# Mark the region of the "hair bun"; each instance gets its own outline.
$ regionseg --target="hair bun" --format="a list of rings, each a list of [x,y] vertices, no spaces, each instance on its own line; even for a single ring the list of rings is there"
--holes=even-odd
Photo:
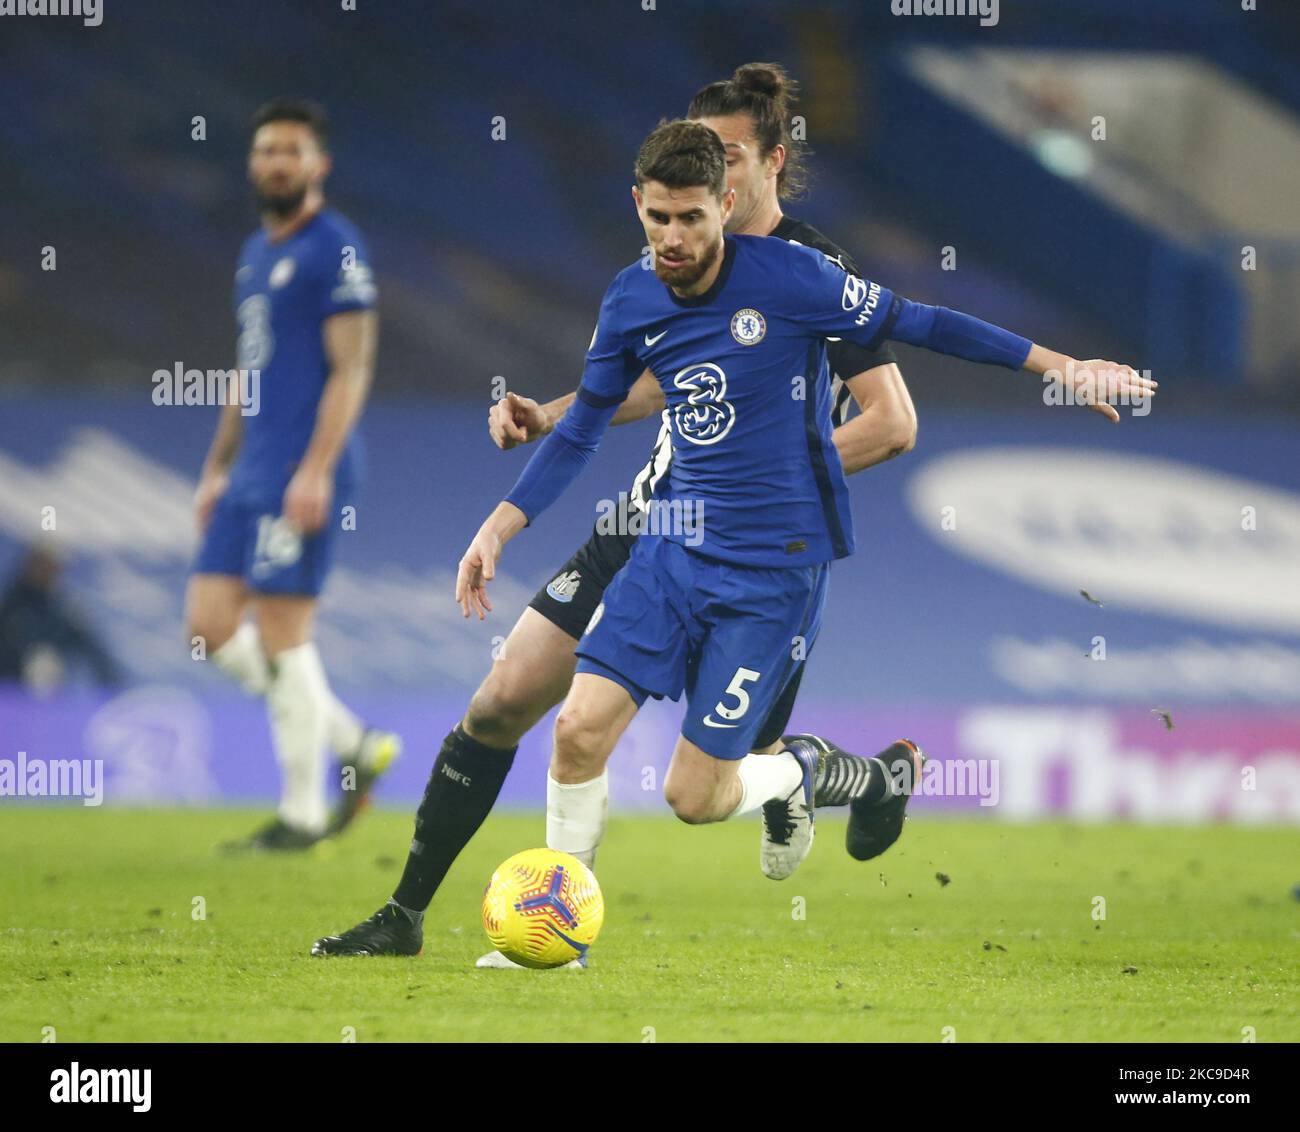
[[[754,63],[743,65],[737,68],[732,77],[733,84],[743,90],[772,98],[778,101],[784,101],[793,91],[794,84],[780,64],[772,63]]]

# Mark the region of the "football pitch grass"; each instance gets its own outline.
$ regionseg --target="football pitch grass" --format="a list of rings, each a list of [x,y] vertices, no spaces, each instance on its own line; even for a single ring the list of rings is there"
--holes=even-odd
[[[371,812],[345,837],[307,855],[222,857],[213,844],[247,831],[266,814],[246,811],[145,811],[6,807],[0,825],[0,1041],[40,1042],[51,1026],[58,1041],[511,1041],[1138,1041],[1241,1042],[1248,1026],[1260,1042],[1300,1041],[1300,834],[1290,829],[1001,824],[916,817],[887,856],[861,865],[845,856],[842,821],[822,815],[813,854],[794,878],[775,884],[758,873],[756,821],[690,829],[665,816],[613,819],[598,863],[607,903],[605,926],[586,972],[477,971],[472,961],[487,949],[478,903],[491,869],[508,856],[545,839],[541,815],[494,815],[453,869],[427,917],[424,954],[416,959],[317,959],[307,953],[315,937],[347,928],[382,905],[397,880],[412,827],[408,812]]]

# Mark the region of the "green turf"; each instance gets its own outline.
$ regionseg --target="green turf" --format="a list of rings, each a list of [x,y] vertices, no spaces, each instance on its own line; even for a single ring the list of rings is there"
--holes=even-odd
[[[1248,1025],[1260,1041],[1300,1041],[1300,906],[1291,893],[1300,876],[1300,834],[1289,829],[1097,827],[916,820],[886,858],[855,864],[842,851],[843,824],[822,817],[815,853],[796,876],[778,885],[758,873],[756,822],[689,829],[666,817],[614,820],[600,857],[607,919],[588,972],[476,972],[472,960],[486,949],[477,906],[485,879],[501,859],[544,838],[540,816],[494,816],[458,864],[430,911],[423,956],[415,959],[320,960],[307,956],[315,936],[344,929],[382,904],[397,878],[411,826],[407,813],[373,813],[327,851],[291,858],[221,858],[210,846],[249,829],[256,815],[231,811],[156,812],[6,807],[0,818],[0,1041],[38,1041],[51,1025],[60,1041],[290,1040],[336,1042],[353,1026],[356,1040],[941,1040],[950,1026],[957,1040],[1240,1041]],[[1093,898],[1105,897],[1105,920],[1093,919]],[[194,898],[203,897],[206,919],[191,917]]]

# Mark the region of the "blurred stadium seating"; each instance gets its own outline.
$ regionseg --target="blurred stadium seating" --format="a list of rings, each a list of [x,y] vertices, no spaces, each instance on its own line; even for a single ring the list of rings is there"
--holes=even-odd
[[[384,317],[378,393],[366,422],[370,472],[327,599],[322,647],[335,682],[375,718],[405,730],[411,754],[386,788],[391,798],[417,796],[434,748],[490,662],[495,638],[587,532],[595,499],[625,488],[651,440],[649,424],[619,430],[570,496],[510,550],[492,622],[463,624],[449,597],[455,563],[483,510],[510,485],[525,454],[496,455],[481,426],[493,376],[540,397],[573,387],[604,283],[641,249],[627,194],[634,145],[660,117],[682,113],[694,89],[748,59],[780,58],[803,82],[815,181],[809,200],[790,207],[855,252],[865,271],[912,297],[972,311],[1070,351],[1148,366],[1163,385],[1156,410],[1113,429],[1090,413],[1047,412],[1032,381],[900,349],[921,419],[917,451],[853,480],[860,553],[835,568],[830,613],[794,723],[877,745],[908,732],[941,759],[1002,758],[1001,814],[1296,821],[1300,816],[1300,459],[1295,403],[1300,392],[1300,212],[1263,217],[1230,201],[1266,198],[1270,166],[1300,167],[1285,146],[1300,128],[1300,18],[1274,5],[1244,20],[1227,5],[1177,0],[1038,2],[985,33],[972,21],[891,18],[887,4],[827,3],[794,12],[764,3],[693,3],[694,33],[636,4],[376,5],[362,17],[312,2],[193,7],[133,0],[93,30],[49,23],[0,30],[0,163],[8,170],[0,244],[0,573],[8,574],[34,539],[41,507],[53,507],[73,593],[134,680],[126,691],[98,692],[79,679],[45,699],[15,688],[0,693],[5,748],[106,758],[116,799],[267,798],[276,775],[261,711],[191,660],[181,627],[181,593],[193,539],[188,497],[215,418],[211,410],[154,407],[154,370],[231,365],[230,281],[236,249],[255,221],[243,175],[247,119],[264,98],[287,91],[319,97],[335,119],[333,202],[362,226],[373,247]],[[1160,62],[1182,132],[1156,161],[1122,138],[1125,100]],[[642,765],[663,762],[678,712],[648,709],[617,759],[616,804],[655,804],[637,786]],[[506,800],[536,804],[548,735],[539,727],[514,770]],[[1210,201],[1179,182],[1189,157],[1235,171]],[[1113,98],[1107,146],[1088,140],[1091,98]],[[1277,790],[1248,794],[1236,785],[1242,766],[1270,767]],[[1240,123],[1267,122],[1254,158]],[[1241,271],[1243,245],[1259,249],[1259,274]],[[40,270],[44,246],[57,249],[57,271]],[[942,507],[957,507],[957,530],[941,527]],[[1106,661],[1085,658],[1105,636]]]

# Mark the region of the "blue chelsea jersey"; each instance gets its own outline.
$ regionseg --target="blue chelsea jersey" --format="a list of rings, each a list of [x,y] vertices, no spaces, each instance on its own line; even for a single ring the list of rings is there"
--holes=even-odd
[[[336,211],[324,209],[284,241],[271,243],[262,229],[249,238],[241,250],[235,277],[234,305],[238,328],[237,366],[241,369],[258,371],[258,412],[243,418],[243,438],[228,489],[234,498],[277,504],[311,439],[329,367],[323,339],[323,321],[337,313],[374,307],[376,296],[367,250],[358,229]],[[336,468],[336,484],[350,487],[359,473],[360,442],[355,428],[347,441]]]
[[[696,551],[721,560],[757,566],[807,566],[852,554],[854,539],[844,473],[832,439],[831,389],[824,340],[828,335],[872,347],[887,333],[892,293],[848,273],[817,251],[768,237],[726,237],[720,274],[706,293],[683,300],[638,263],[620,272],[606,294],[581,385],[594,399],[620,399],[644,368],[652,370],[664,391],[674,450],[669,481],[656,497],[699,507],[703,536]]]

